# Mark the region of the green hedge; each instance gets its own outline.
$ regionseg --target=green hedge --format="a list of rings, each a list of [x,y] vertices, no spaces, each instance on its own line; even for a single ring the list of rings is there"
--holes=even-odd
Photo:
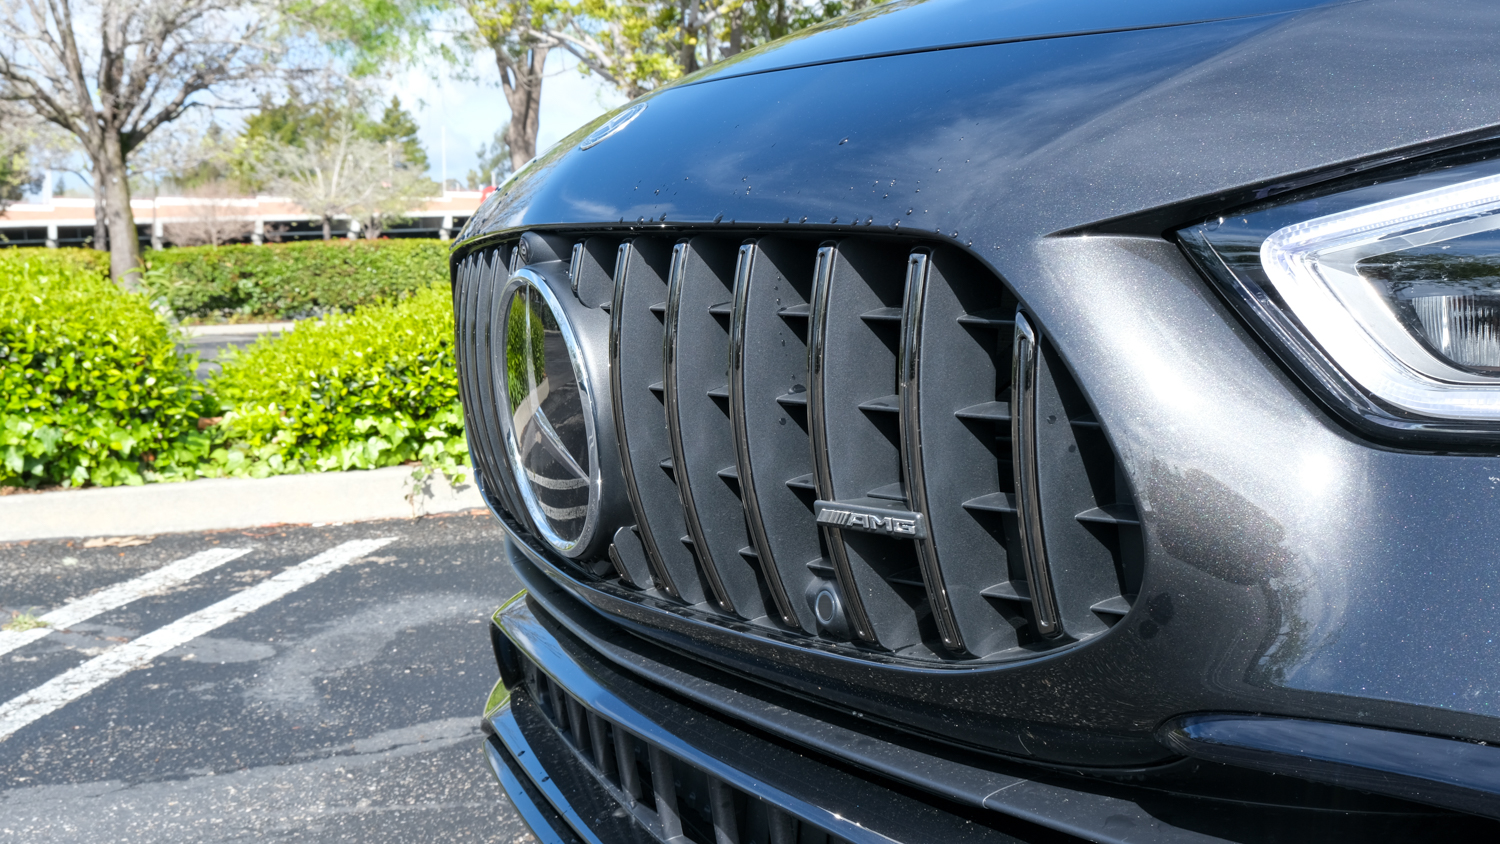
[[[259,475],[388,466],[416,460],[454,476],[468,464],[453,347],[454,330],[451,295],[445,282],[426,285],[398,304],[366,306],[353,314],[303,322],[284,336],[263,338],[241,352],[223,357],[223,371],[208,384],[226,412],[220,431],[226,443],[213,451],[210,473]]]
[[[401,239],[372,241],[314,241],[285,244],[182,247],[148,253],[144,284],[152,299],[171,310],[181,320],[297,319],[350,310],[360,306],[399,300],[447,276],[447,244],[435,240]]]
[[[0,486],[113,485],[192,477],[195,465],[207,456],[213,436],[198,432],[198,421],[208,407],[192,374],[197,361],[179,353],[173,333],[142,295],[122,293],[108,278],[108,256],[91,250],[0,250]]]
[[[395,242],[376,245],[319,243],[254,249],[291,254],[304,266],[350,266],[350,254],[376,268],[382,255],[403,287],[390,286],[353,313],[303,321],[294,330],[222,357],[223,372],[204,385],[193,379],[196,357],[180,351],[180,338],[151,304],[152,294],[125,294],[108,280],[108,255],[86,250],[0,249],[0,486],[112,485],[219,476],[253,476],[422,463],[421,475],[436,470],[460,478],[468,464],[454,358],[451,298],[442,272],[416,272],[423,259],[446,254],[441,244]],[[206,266],[226,249],[159,252],[189,268],[181,253],[195,252]],[[182,271],[209,274],[210,267]]]

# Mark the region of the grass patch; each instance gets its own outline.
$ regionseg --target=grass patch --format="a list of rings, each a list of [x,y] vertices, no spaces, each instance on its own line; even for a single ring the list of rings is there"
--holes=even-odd
[[[0,626],[0,630],[12,632],[23,632],[34,629],[50,627],[48,623],[38,617],[31,611],[19,611],[12,611],[11,620]]]

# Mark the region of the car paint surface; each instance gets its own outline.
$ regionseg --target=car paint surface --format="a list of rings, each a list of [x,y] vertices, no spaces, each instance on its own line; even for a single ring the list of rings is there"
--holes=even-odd
[[[1142,508],[1149,564],[1137,607],[1108,634],[1053,658],[986,669],[870,669],[869,663],[745,638],[725,628],[663,616],[580,586],[580,595],[685,648],[745,671],[906,724],[1042,759],[1079,764],[1139,764],[1162,755],[1151,734],[1166,718],[1197,711],[1250,711],[1362,723],[1481,740],[1500,739],[1500,695],[1492,676],[1497,656],[1500,457],[1406,452],[1372,444],[1343,428],[1273,359],[1164,234],[1180,225],[1330,174],[1490,136],[1500,124],[1500,5],[1464,0],[1422,3],[1374,0],[1192,25],[929,51],[725,78],[658,91],[631,125],[587,151],[574,147],[590,126],[540,159],[472,218],[457,251],[527,227],[661,232],[688,225],[764,232],[813,228],[826,233],[915,233],[964,246],[1009,282],[1077,376],[1110,436]]]
[[[812,27],[760,49],[747,51],[719,62],[688,78],[689,83],[799,66],[989,43],[1030,40],[1188,24],[1301,10],[1351,0],[1223,0],[1211,4],[1189,0],[1158,0],[1148,3],[1122,3],[1109,0],[894,0]]]

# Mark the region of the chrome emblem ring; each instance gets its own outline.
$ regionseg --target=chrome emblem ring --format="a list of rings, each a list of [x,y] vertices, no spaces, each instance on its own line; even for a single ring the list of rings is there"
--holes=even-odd
[[[600,481],[593,394],[586,376],[576,336],[563,308],[544,277],[523,267],[512,274],[495,301],[492,322],[499,337],[493,337],[495,385],[500,402],[501,427],[509,465],[534,531],[565,556],[584,552],[598,524]]]

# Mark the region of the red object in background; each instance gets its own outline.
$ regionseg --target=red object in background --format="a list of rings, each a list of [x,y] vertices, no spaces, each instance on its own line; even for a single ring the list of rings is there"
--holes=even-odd
[[[482,189],[481,198],[481,204],[497,189],[496,186],[488,185]]]

